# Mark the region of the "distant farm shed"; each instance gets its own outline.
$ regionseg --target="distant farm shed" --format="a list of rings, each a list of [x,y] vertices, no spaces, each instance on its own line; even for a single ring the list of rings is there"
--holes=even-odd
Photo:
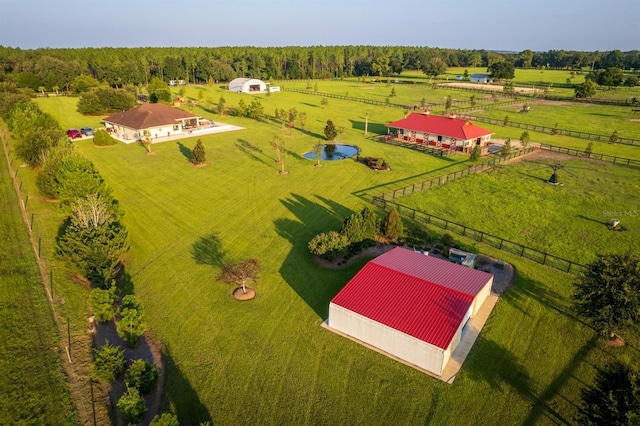
[[[266,92],[267,88],[266,83],[262,81],[257,79],[245,78],[236,78],[229,83],[229,91],[241,93],[262,93]]]
[[[493,281],[493,275],[399,247],[368,262],[331,301],[329,307],[328,327],[409,363],[440,376],[465,332],[468,321],[476,315],[489,295]]]
[[[475,73],[470,76],[470,81],[473,83],[492,83],[493,79],[490,74],[476,73]]]

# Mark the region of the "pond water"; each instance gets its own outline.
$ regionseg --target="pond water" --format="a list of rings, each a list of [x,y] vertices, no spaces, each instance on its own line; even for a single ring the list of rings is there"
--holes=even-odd
[[[343,159],[352,157],[358,153],[358,149],[356,146],[339,144],[332,144],[332,146],[335,146],[335,150],[331,151],[326,149],[327,144],[322,146],[322,156],[321,160],[326,161],[342,160]],[[315,153],[311,151],[303,154],[303,157],[312,160],[316,160]]]

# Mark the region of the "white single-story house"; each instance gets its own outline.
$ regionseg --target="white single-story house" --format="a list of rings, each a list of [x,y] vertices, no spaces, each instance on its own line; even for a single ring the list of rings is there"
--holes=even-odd
[[[493,281],[493,275],[406,249],[397,247],[367,263],[330,302],[327,327],[438,376],[440,376],[465,332],[469,319],[474,318],[489,295]]]
[[[493,79],[490,74],[479,73],[475,73],[470,75],[470,82],[475,83],[492,83]]]
[[[229,91],[241,93],[263,93],[267,91],[267,84],[261,80],[249,78],[236,78],[230,82],[228,87]]]
[[[470,153],[475,145],[479,145],[482,149],[486,149],[491,139],[492,132],[476,125],[467,120],[456,118],[455,113],[447,117],[429,114],[427,110],[423,113],[412,113],[403,119],[386,124],[390,133],[393,132],[395,138],[404,141],[413,142],[439,148]]]
[[[125,143],[132,143],[144,138],[144,131],[148,130],[152,139],[177,135],[182,134],[190,129],[195,129],[199,127],[200,117],[191,113],[159,103],[150,103],[141,105],[129,110],[112,114],[103,120],[107,129],[113,133],[119,139],[125,141]]]

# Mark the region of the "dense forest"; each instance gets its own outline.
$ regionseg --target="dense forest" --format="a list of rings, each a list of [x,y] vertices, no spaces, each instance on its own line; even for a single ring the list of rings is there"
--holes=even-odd
[[[78,76],[86,76],[114,87],[147,84],[153,76],[165,81],[182,79],[190,83],[204,83],[210,81],[228,81],[236,77],[252,77],[266,80],[327,78],[361,76],[387,76],[397,74],[405,70],[425,70],[435,60],[449,67],[488,67],[497,62],[507,61],[519,68],[582,69],[604,69],[612,67],[629,70],[640,70],[640,51],[581,52],[577,51],[551,50],[547,52],[534,52],[528,49],[517,53],[474,50],[395,46],[364,46],[256,47],[242,47],[134,48],[115,48],[43,49],[27,50],[0,46],[0,81],[12,81],[20,87],[41,91],[72,90]]]

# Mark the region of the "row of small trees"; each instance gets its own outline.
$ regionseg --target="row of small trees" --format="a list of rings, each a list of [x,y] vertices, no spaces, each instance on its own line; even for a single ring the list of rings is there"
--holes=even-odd
[[[350,252],[355,252],[370,244],[382,238],[391,242],[396,242],[404,234],[404,226],[396,209],[389,210],[382,222],[371,208],[365,207],[362,211],[354,213],[344,221],[340,232],[332,231],[316,235],[307,245],[312,254],[332,259]]]

